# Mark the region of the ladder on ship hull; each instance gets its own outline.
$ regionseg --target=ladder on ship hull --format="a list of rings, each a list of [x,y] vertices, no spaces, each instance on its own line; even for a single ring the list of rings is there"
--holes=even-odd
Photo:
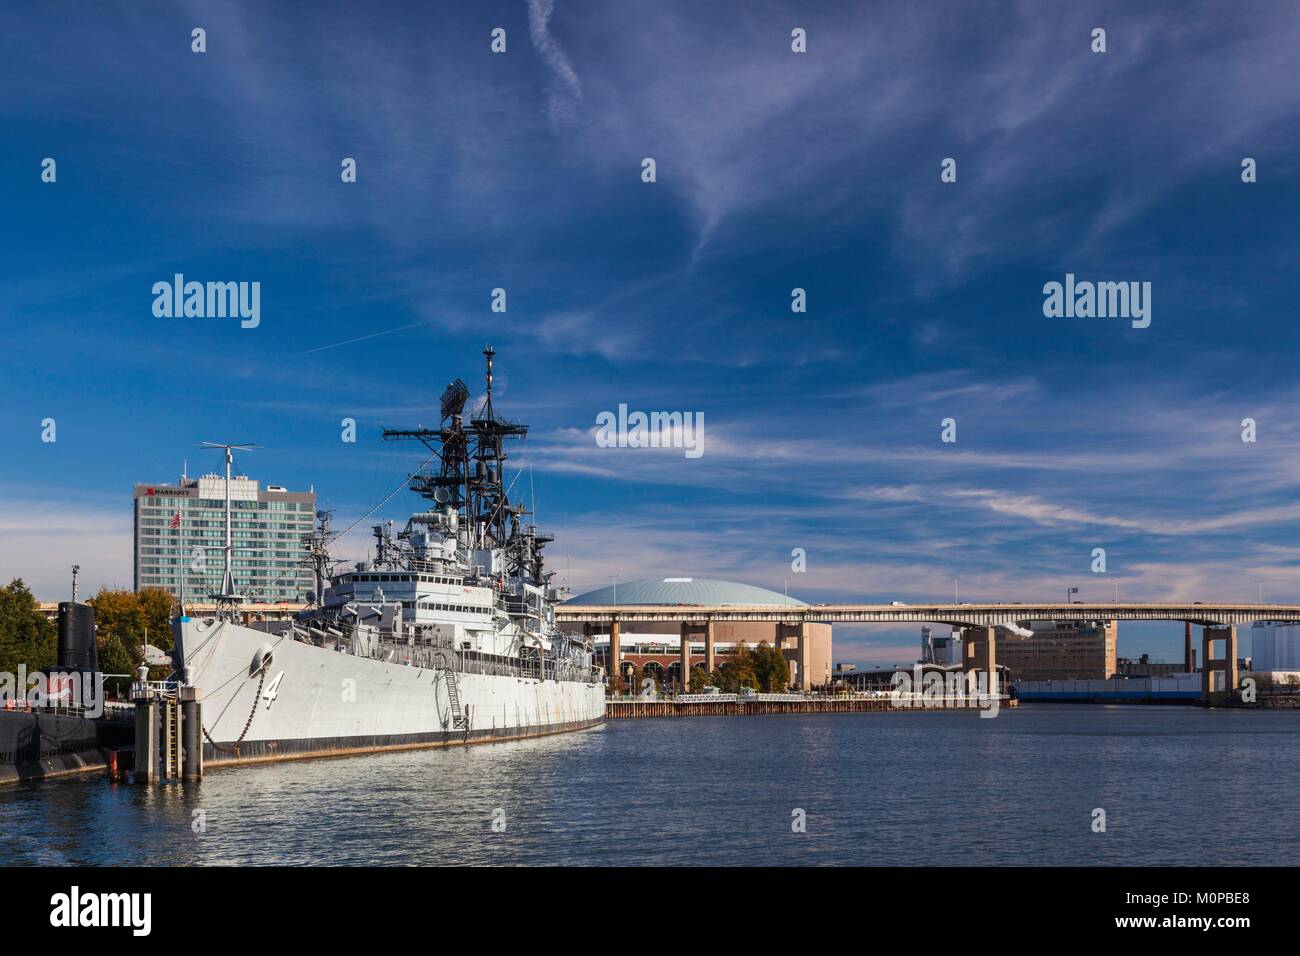
[[[459,696],[456,673],[453,669],[449,668],[445,671],[447,687],[453,726],[458,729],[466,729],[469,721],[462,711]]]

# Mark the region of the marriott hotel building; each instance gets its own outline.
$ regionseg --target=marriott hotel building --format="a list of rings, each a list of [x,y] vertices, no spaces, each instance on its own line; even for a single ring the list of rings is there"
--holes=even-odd
[[[221,586],[224,569],[225,515],[225,475],[210,474],[195,479],[182,476],[177,484],[134,485],[134,588],[162,587],[179,599],[183,585],[186,601],[204,601]],[[260,603],[305,602],[307,592],[315,587],[305,544],[314,527],[316,496],[313,492],[291,492],[277,485],[260,486],[256,480],[241,476],[231,478],[232,568],[235,587],[248,601]]]

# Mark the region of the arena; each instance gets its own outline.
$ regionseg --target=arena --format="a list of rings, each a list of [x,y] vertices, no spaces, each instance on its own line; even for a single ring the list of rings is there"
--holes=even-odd
[[[711,623],[707,625],[621,622],[614,629],[605,624],[584,624],[584,631],[594,639],[597,653],[609,674],[615,673],[614,662],[625,686],[636,686],[647,677],[653,679],[656,685],[671,689],[682,687],[682,672],[702,668],[712,673],[740,645],[754,646],[766,642],[781,649],[791,668],[790,687],[806,689],[828,685],[831,679],[832,629],[829,624]],[[696,607],[701,606],[772,606],[807,607],[807,603],[767,589],[732,581],[683,577],[674,577],[616,584],[576,596],[565,603],[568,610],[584,607],[641,606]]]

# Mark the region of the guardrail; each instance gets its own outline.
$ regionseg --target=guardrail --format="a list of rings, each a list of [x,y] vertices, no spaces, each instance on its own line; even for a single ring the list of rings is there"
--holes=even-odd
[[[131,685],[131,696],[133,700],[142,699],[172,699],[178,696],[180,685],[179,681],[133,681]]]
[[[891,605],[839,604],[787,606],[755,605],[560,605],[555,609],[558,623],[669,622],[702,625],[735,621],[779,623],[790,625],[818,623],[928,623],[975,627],[1043,620],[1070,621],[1183,621],[1210,626],[1247,624],[1256,621],[1300,622],[1300,604],[1161,603],[1017,604],[1000,603]]]

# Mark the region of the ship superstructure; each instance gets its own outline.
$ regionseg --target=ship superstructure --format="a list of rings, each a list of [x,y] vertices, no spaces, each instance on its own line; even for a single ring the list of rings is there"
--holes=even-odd
[[[238,624],[230,613],[202,621],[182,616],[177,627],[177,664],[183,679],[203,692],[207,760],[262,759],[310,753],[502,739],[590,726],[604,718],[603,676],[588,640],[558,631],[553,606],[561,596],[543,562],[543,546],[552,539],[529,523],[530,511],[509,497],[518,474],[506,485],[507,440],[525,437],[528,427],[498,417],[493,406],[493,349],[487,348],[486,395],[476,412],[466,418],[469,388],[458,378],[441,395],[439,427],[384,431],[385,440],[418,440],[430,449],[432,466],[411,476],[410,487],[430,503],[398,532],[390,521],[374,525],[374,556],[339,573],[330,554],[329,513],[322,512],[309,552],[318,584],[312,607],[291,622]],[[238,601],[229,571],[218,602],[234,610]]]

